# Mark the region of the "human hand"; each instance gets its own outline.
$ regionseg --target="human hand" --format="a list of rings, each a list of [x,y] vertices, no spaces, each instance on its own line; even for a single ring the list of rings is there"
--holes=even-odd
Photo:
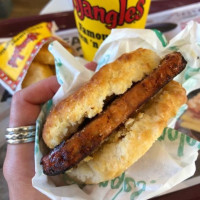
[[[13,145],[8,144],[6,157],[3,169],[5,178],[8,184],[9,189],[9,193],[10,199],[47,199],[45,196],[32,187],[32,178],[35,172],[34,167],[34,143],[17,144]],[[55,76],[44,80],[20,91],[15,94],[12,99],[11,109],[10,114],[10,120],[9,127],[17,127],[22,126],[35,125],[36,120],[39,114],[41,109],[41,105],[53,97],[59,87],[58,83]]]
[[[39,191],[32,187],[32,178],[35,174],[34,163],[34,143],[33,143],[18,144],[12,145],[8,144],[6,157],[3,168],[4,175],[9,187],[9,193],[10,199],[20,200],[27,199],[31,200],[32,199],[49,199],[41,193]],[[22,126],[35,125],[36,120],[39,114],[41,109],[41,105],[53,97],[59,87],[56,77],[51,77],[28,87],[18,92],[13,96],[12,101],[10,115],[10,120],[9,127],[17,127]],[[96,63],[93,62],[86,65],[87,69],[94,70],[96,67]]]

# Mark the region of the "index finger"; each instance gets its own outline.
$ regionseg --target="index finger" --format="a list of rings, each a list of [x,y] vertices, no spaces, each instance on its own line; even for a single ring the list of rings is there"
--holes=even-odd
[[[52,98],[59,88],[60,86],[58,82],[57,81],[56,76],[51,76],[53,77],[50,77],[37,83],[30,86],[21,91],[21,96],[25,101],[30,103],[33,104],[42,104],[46,102],[47,101]]]

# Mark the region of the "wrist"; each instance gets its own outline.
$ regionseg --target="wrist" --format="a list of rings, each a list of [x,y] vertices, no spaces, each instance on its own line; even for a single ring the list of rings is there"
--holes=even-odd
[[[7,149],[6,159],[5,160],[3,169],[4,175],[8,185],[10,199],[17,200],[30,199],[28,200],[35,199],[48,199],[47,197],[34,188],[33,189],[32,182],[32,178],[34,175],[34,143],[26,143],[24,144],[20,144],[14,145],[8,144]]]
[[[25,182],[19,181],[17,182],[13,182],[8,184],[9,190],[9,199],[12,200],[28,200],[26,199],[33,200],[37,199],[41,200],[45,200],[50,199],[44,195],[37,190],[33,187],[31,181],[29,182]]]
[[[3,170],[6,180],[11,182],[14,181],[22,180],[25,178],[32,178],[34,175],[35,170],[34,169],[34,144],[32,141],[31,143],[17,144],[8,144],[7,146],[7,150],[6,157],[4,163]]]

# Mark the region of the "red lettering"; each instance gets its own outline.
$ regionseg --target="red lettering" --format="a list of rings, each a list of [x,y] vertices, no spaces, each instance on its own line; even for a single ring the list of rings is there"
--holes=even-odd
[[[127,6],[127,0],[120,0],[120,8],[119,12],[120,14],[119,21],[118,25],[123,25],[124,23],[124,19]]]
[[[103,24],[105,21],[106,10],[103,8],[97,7],[99,6],[95,6],[93,7],[94,19],[96,20],[100,20]]]
[[[106,16],[105,20],[106,24],[106,27],[110,29],[115,28],[116,28],[117,24],[117,20],[118,14],[116,11],[109,11]]]
[[[138,20],[142,17],[144,12],[144,8],[143,5],[145,4],[145,0],[139,0],[136,6],[136,8],[138,11],[137,20]]]
[[[89,18],[93,19],[92,10],[91,11],[91,6],[87,1],[83,1],[83,9],[86,17],[87,16]]]
[[[81,20],[83,20],[85,16],[84,14],[82,2],[81,0],[77,0],[78,10],[77,9],[77,14]]]
[[[40,34],[36,33],[29,33],[25,39],[21,44],[15,46],[13,54],[10,59],[9,58],[8,65],[9,65],[14,68],[17,68],[18,67],[17,62],[18,59],[23,60],[24,58],[23,54],[22,56],[21,54],[23,50],[27,45],[29,43],[32,41],[36,40],[38,39],[38,35]]]
[[[127,11],[125,15],[125,21],[128,23],[132,23],[135,19],[136,10],[135,7],[130,7]]]
[[[77,0],[73,0],[73,4],[74,8],[78,13],[80,10]]]
[[[103,7],[95,6],[91,6],[91,5],[88,1],[84,0],[73,0],[74,7],[80,20],[83,20],[85,16],[86,17],[90,19],[92,19],[105,23],[105,26],[109,29],[115,28],[119,25],[120,26],[124,24],[125,23],[131,23],[137,20],[141,19],[144,13],[144,5],[146,1],[144,0],[138,0],[138,1],[135,7],[133,7],[127,8],[127,0],[119,0],[119,11],[111,10],[107,12]]]

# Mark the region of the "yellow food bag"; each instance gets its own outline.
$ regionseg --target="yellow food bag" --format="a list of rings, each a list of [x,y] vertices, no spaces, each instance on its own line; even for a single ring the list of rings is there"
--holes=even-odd
[[[44,44],[49,41],[54,39],[54,32],[56,29],[56,25],[51,22],[45,22],[36,25],[25,30],[17,35],[7,42],[0,44],[0,81],[3,86],[12,94],[19,88],[22,81],[32,61],[37,53]]]
[[[100,45],[103,41],[108,35],[112,29],[117,28],[144,28],[146,21],[150,5],[151,0],[111,0],[107,1],[103,0],[73,0],[74,8],[74,12],[76,23],[77,28],[79,32],[79,34],[81,45],[85,59],[89,60],[91,61]]]

